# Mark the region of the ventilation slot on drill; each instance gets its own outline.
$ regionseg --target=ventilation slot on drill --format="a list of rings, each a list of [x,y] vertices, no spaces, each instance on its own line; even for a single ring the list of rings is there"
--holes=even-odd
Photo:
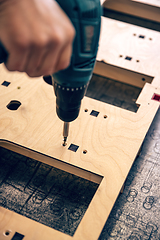
[[[90,18],[92,19],[93,18],[97,18],[99,15],[98,10],[100,9],[97,9],[96,5],[95,0],[86,0],[85,5],[86,3],[86,8],[83,9],[89,9],[86,11],[82,12],[82,19],[84,18],[88,18],[86,19]]]
[[[89,18],[93,18],[91,19],[96,18],[97,18],[98,14],[97,13],[97,9],[96,8],[89,11],[83,12],[82,14],[82,18],[87,18],[88,19]]]

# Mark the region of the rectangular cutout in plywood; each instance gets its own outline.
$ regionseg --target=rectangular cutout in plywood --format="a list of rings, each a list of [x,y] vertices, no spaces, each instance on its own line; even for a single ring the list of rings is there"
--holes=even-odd
[[[137,112],[139,106],[136,102],[140,94],[142,89],[146,82],[151,83],[153,79],[153,77],[138,73],[111,65],[104,63],[97,62],[94,72],[98,74],[94,74],[90,82],[89,86],[87,90],[86,96],[106,103],[111,104],[115,106],[120,107],[133,112]],[[112,79],[113,75],[114,73],[114,79]],[[96,75],[99,74],[101,75]]]
[[[160,1],[158,0],[132,0],[132,1],[146,4],[155,6],[160,7]]]
[[[99,185],[83,178],[77,176],[38,161],[13,152],[0,147],[0,206],[40,223],[69,235],[73,236],[85,213]],[[98,178],[102,181],[102,176]]]
[[[157,0],[150,1],[150,0],[146,1],[140,0],[136,1],[128,0],[105,0],[103,4],[104,8],[115,11],[124,13],[129,15],[138,17],[146,19],[152,21],[160,23],[160,13],[159,15],[160,9],[160,5],[158,1],[157,3]]]

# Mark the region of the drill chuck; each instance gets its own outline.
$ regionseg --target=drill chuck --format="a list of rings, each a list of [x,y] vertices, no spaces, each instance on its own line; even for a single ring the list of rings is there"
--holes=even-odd
[[[74,120],[78,117],[80,109],[81,103],[81,101],[83,98],[87,89],[88,84],[84,85],[80,87],[65,87],[58,84],[54,82],[53,84],[56,97],[56,111],[58,116],[62,121],[66,122],[70,122]]]

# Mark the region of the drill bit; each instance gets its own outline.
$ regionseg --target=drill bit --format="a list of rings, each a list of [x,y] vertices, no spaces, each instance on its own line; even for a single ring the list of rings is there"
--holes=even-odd
[[[67,142],[66,144],[67,140],[67,139],[69,131],[69,122],[64,122],[63,131],[63,135],[64,139],[63,142],[63,146],[66,146]]]

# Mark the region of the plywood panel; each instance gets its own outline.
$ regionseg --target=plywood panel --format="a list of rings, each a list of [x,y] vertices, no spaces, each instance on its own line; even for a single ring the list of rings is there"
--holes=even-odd
[[[133,0],[131,1],[138,2],[146,4],[155,6],[160,7],[160,1],[158,0]]]
[[[159,15],[160,9],[160,4],[158,0],[152,0],[154,1],[148,0],[140,0],[136,1],[130,0],[106,0],[103,4],[103,6],[107,9],[109,9],[124,13],[138,17],[150,20],[157,22],[160,22],[160,13]]]
[[[102,68],[106,77],[108,72],[105,68],[105,64],[112,65],[109,74],[117,78],[121,75],[119,80],[131,78],[136,81],[136,84],[140,84],[141,79],[137,80],[138,76],[145,76],[146,80],[141,85],[142,91],[137,101],[140,106],[136,114],[135,113],[92,99],[85,97],[83,101],[79,118],[71,124],[67,147],[62,147],[62,130],[63,124],[56,115],[55,110],[55,98],[52,87],[45,83],[42,78],[34,79],[30,79],[25,74],[13,73],[8,73],[2,64],[0,67],[0,145],[48,164],[78,175],[92,181],[99,183],[99,187],[73,237],[69,236],[5,209],[0,207],[0,239],[6,239],[4,233],[7,229],[11,231],[10,238],[16,231],[25,235],[25,240],[60,239],[80,239],[93,240],[98,238],[109,214],[132,165],[142,143],[148,129],[159,107],[159,102],[151,99],[154,93],[160,94],[160,75],[159,64],[160,60],[159,56],[160,44],[158,40],[160,35],[156,32],[134,27],[128,24],[124,24],[111,20],[103,19],[102,32],[97,62],[100,68],[95,68],[96,73],[101,73],[101,61],[103,60]],[[21,102],[21,106],[15,111],[5,108],[12,99]],[[68,147],[72,143],[80,146],[77,152],[68,151]],[[98,117],[91,116],[90,113],[93,109],[99,112]],[[1,85],[5,81],[11,82],[9,86]],[[130,56],[133,60],[125,60],[124,56]],[[145,39],[139,38],[139,34],[145,34]],[[85,155],[82,150],[88,150]],[[88,108],[87,112],[83,111]],[[107,118],[103,117],[107,114]],[[152,40],[149,39],[151,35]],[[136,62],[137,59],[141,61]]]

